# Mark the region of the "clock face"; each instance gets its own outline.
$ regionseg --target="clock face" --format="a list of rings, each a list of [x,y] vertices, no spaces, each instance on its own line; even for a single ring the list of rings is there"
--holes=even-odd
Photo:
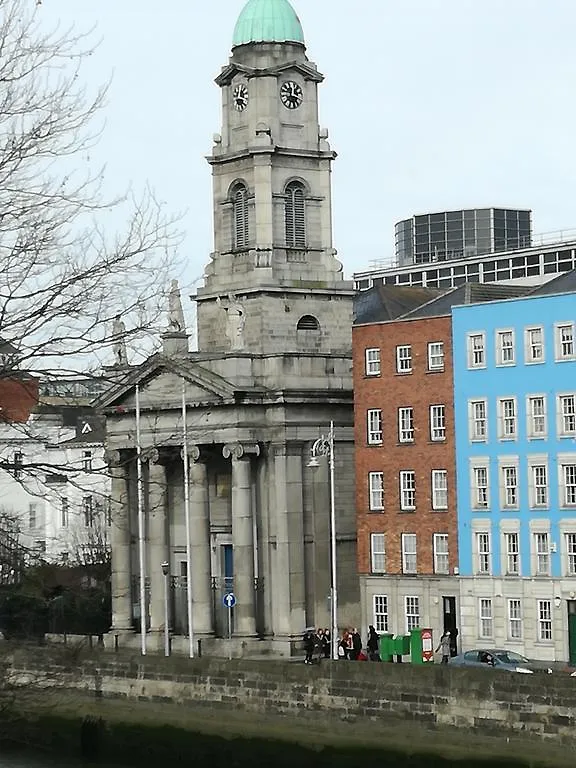
[[[248,95],[248,87],[243,83],[239,83],[241,84],[236,85],[233,91],[233,101],[234,107],[237,111],[241,111],[245,110],[248,105],[249,96]]]
[[[289,109],[296,109],[302,104],[303,98],[303,92],[301,87],[298,83],[291,81],[287,81],[282,84],[280,91],[281,100],[285,107]]]

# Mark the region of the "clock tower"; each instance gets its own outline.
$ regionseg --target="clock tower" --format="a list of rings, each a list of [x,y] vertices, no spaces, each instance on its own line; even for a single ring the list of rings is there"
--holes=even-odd
[[[243,351],[255,354],[308,351],[332,354],[351,350],[352,284],[345,282],[332,240],[331,165],[336,156],[328,141],[328,131],[320,127],[318,116],[318,91],[324,77],[307,57],[302,25],[288,0],[249,0],[239,17],[234,32],[232,54],[216,81],[222,92],[222,131],[214,136],[213,151],[208,158],[213,174],[214,228],[214,251],[205,273],[205,283],[196,296],[198,311],[198,339],[200,351]]]

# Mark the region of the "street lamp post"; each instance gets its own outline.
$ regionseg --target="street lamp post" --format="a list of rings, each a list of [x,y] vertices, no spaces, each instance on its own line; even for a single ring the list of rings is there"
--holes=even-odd
[[[314,467],[319,466],[318,457],[328,457],[330,480],[330,601],[331,623],[331,655],[334,660],[338,660],[338,626],[337,607],[338,603],[337,584],[336,539],[335,494],[334,440],[334,422],[331,420],[328,435],[321,435],[314,443],[311,448],[311,458],[307,466]]]
[[[161,565],[163,576],[164,574],[164,654],[166,657],[170,656],[169,618],[169,577],[170,567],[168,562],[164,561]]]

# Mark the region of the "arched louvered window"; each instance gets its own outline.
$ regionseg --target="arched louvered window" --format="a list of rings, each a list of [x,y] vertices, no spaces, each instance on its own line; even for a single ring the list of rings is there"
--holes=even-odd
[[[311,315],[303,315],[299,320],[297,326],[297,330],[304,330],[315,331],[319,330],[319,322],[317,318]]]
[[[306,226],[305,203],[305,190],[303,185],[298,182],[292,182],[286,187],[285,194],[286,198],[285,205],[285,223],[286,245],[289,248],[306,248]]]
[[[247,247],[249,243],[249,227],[248,204],[248,189],[242,184],[237,184],[232,191],[233,215],[233,225],[234,229],[233,233],[234,245],[236,249]]]

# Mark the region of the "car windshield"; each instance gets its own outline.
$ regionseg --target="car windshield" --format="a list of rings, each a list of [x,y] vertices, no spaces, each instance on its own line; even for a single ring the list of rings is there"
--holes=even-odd
[[[529,663],[529,659],[517,653],[509,651],[502,651],[495,654],[495,655],[500,662],[504,664],[517,664],[522,663],[524,664]]]

